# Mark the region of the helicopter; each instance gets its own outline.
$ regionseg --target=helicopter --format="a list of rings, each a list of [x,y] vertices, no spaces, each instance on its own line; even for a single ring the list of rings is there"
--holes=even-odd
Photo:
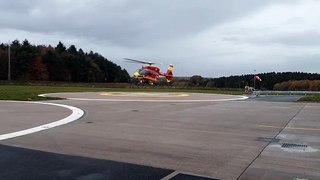
[[[163,73],[161,72],[159,67],[153,65],[156,63],[144,61],[127,58],[122,58],[124,59],[128,62],[132,63],[136,63],[143,64],[141,69],[138,69],[134,72],[133,77],[136,81],[137,83],[154,85],[155,84],[157,83],[160,76],[162,76],[166,78],[167,82],[171,82],[173,79],[173,66],[171,63],[168,67],[166,73]]]

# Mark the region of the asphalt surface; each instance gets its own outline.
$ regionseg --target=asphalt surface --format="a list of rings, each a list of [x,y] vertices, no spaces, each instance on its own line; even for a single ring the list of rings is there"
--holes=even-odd
[[[8,146],[0,145],[0,179],[13,180],[25,179],[40,180],[65,180],[70,179],[89,180],[112,179],[152,179],[157,180],[162,178],[173,172],[173,170],[163,169],[125,163],[121,163],[112,161],[104,160],[75,156],[65,155],[45,152]]]
[[[60,97],[73,98],[68,100],[53,101],[57,103],[74,106],[84,110],[86,115],[75,122],[29,135],[1,141],[0,152],[1,163],[0,178],[7,179],[51,179],[83,179],[87,178],[106,179],[213,179],[320,179],[320,141],[319,137],[320,133],[319,115],[320,105],[292,102],[296,98],[287,97],[280,100],[266,97],[244,100],[231,100],[237,96],[190,94],[186,95],[178,94],[134,94],[126,95],[114,93],[106,95],[87,93],[77,94],[59,94]],[[6,125],[13,130],[47,122],[47,113],[50,120],[66,115],[67,110],[51,107],[42,106],[43,111],[40,118],[25,121],[23,117],[15,118],[15,113],[10,112],[6,102],[0,102],[2,134],[6,132]],[[20,111],[38,117],[39,111],[26,105],[22,106],[18,103]],[[289,144],[289,148],[282,148],[285,143]],[[11,118],[11,124],[3,117]]]
[[[252,97],[247,100],[253,101],[257,101],[274,102],[296,102],[303,96],[292,96],[286,95],[282,96],[276,95],[273,96],[269,95],[271,96],[267,95],[269,96],[263,95],[259,95],[261,96]]]

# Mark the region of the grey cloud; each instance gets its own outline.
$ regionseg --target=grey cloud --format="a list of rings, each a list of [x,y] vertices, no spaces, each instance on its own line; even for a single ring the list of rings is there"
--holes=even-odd
[[[289,46],[320,46],[320,30],[306,30],[308,31],[282,33],[271,35],[262,36],[258,37],[240,38],[233,37],[225,38],[225,40],[234,42],[239,43],[251,43],[259,45],[274,44],[279,44]]]
[[[309,54],[311,55],[297,56],[293,56],[287,57],[285,64],[285,66],[286,66],[291,69],[295,68],[298,71],[302,71],[318,73],[320,72],[320,54]]]
[[[34,32],[49,33],[62,32],[67,34],[103,40],[115,45],[133,47],[146,45],[173,38],[189,36],[209,27],[244,16],[257,10],[272,2],[267,0],[255,1],[246,0],[240,2],[236,0],[225,1],[211,0],[202,0],[201,3],[193,1],[179,0],[166,0],[160,1],[156,0],[140,1],[123,1],[117,5],[113,5],[107,1],[39,1],[0,1],[2,5],[0,26],[15,29],[20,29]]]
[[[312,30],[307,31],[294,33],[291,33],[280,35],[279,36],[274,38],[273,41],[274,42],[281,44],[287,45],[302,46],[320,46],[320,31]]]
[[[120,62],[122,57],[128,57],[140,59],[149,59],[166,63],[174,63],[176,73],[183,76],[203,73],[203,76],[215,76],[247,73],[253,69],[275,71],[286,66],[292,69],[301,67],[307,70],[307,65],[302,63],[308,60],[314,70],[319,66],[316,60],[316,56],[303,59],[305,52],[311,47],[316,47],[320,45],[320,32],[316,29],[307,28],[303,31],[289,31],[281,26],[275,28],[271,25],[266,28],[253,26],[254,30],[241,24],[243,19],[249,20],[266,9],[275,7],[279,8],[297,3],[314,2],[305,0],[284,0],[280,2],[276,0],[228,0],[224,1],[218,0],[134,0],[79,0],[75,1],[69,0],[55,0],[51,1],[39,0],[15,0],[11,1],[0,0],[0,33],[1,41],[6,41],[10,33],[10,38],[20,37],[20,40],[32,38],[43,44],[62,41],[67,45],[76,42],[77,48],[96,51],[120,64],[124,68],[133,70],[141,66],[133,66]],[[304,22],[306,18],[289,20],[294,26],[300,22]],[[286,55],[291,53],[299,58],[289,61]],[[273,48],[273,44],[281,44],[282,49]],[[265,58],[274,58],[267,65]],[[166,65],[160,67],[165,69]]]

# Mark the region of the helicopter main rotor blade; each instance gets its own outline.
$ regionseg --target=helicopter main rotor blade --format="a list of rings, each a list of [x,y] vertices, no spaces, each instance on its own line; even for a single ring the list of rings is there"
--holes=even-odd
[[[146,64],[152,65],[156,63],[143,61],[127,58],[122,58],[128,61],[129,62],[137,63]]]

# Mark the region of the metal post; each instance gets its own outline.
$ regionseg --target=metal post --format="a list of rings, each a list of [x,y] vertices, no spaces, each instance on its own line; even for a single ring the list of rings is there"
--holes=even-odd
[[[11,52],[10,47],[10,42],[9,40],[8,47],[8,81],[11,81],[11,53],[10,50]]]
[[[254,78],[253,76],[254,84],[254,91],[256,88],[256,82],[255,84],[256,77],[255,79],[256,74],[256,70],[254,70]]]

